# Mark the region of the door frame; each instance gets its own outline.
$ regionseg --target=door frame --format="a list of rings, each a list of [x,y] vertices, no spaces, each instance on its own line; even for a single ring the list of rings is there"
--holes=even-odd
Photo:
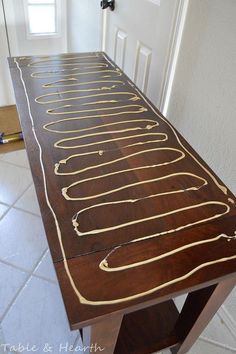
[[[6,26],[8,34],[9,40],[9,46],[10,56],[15,56],[18,52],[19,48],[17,40],[17,34],[16,27],[12,25],[15,21],[15,15],[13,5],[14,4],[10,1],[2,0],[4,6],[5,12],[6,22]]]
[[[160,104],[160,110],[164,116],[166,116],[170,99],[175,74],[179,55],[182,40],[188,11],[189,0],[179,0],[176,9],[173,23],[172,30],[170,45],[166,67],[164,78],[162,85],[161,97]]]
[[[108,15],[107,11],[110,9],[105,9],[107,10],[102,10],[102,24],[101,41],[101,47],[103,52],[107,51],[106,50],[106,39],[107,25],[107,21]]]

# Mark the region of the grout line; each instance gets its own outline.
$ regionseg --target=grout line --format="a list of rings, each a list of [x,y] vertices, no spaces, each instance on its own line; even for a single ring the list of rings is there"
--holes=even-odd
[[[30,272],[29,270],[16,265],[9,262],[3,259],[0,259],[0,266],[1,264],[1,263],[5,265],[13,268],[18,271],[23,272],[29,275],[30,273],[31,275],[31,270]],[[32,273],[34,274],[32,274],[35,278],[36,277],[49,282],[57,285],[58,284],[57,280],[53,280],[44,276]],[[44,257],[40,256],[40,262],[42,261],[48,250],[47,248],[46,253],[43,253],[43,256]],[[38,266],[40,264],[37,264],[37,268]],[[34,272],[36,270],[35,268]]]
[[[33,216],[35,216],[41,219],[42,219],[41,215],[35,213],[27,210],[23,208],[15,206],[12,206],[12,208],[13,208],[20,211],[27,213]]]
[[[31,274],[31,271],[27,270],[29,269],[23,268],[21,267],[11,263],[3,259],[0,259],[0,266],[1,264],[1,263],[12,268],[21,272],[23,272],[27,274]],[[55,280],[53,280],[44,276],[36,274],[33,274],[33,276],[49,282],[54,284],[58,284],[59,283]],[[43,259],[43,258],[46,255],[44,252],[43,257],[41,256],[40,257],[40,263]],[[47,248],[46,252],[47,254],[48,249]],[[36,270],[35,268],[34,272]],[[37,265],[38,267],[38,264]]]
[[[30,211],[25,209],[21,207],[17,207],[16,204],[23,196],[33,185],[34,188],[34,182],[32,181],[31,180],[30,184],[20,195],[14,202],[15,203],[11,204],[10,205],[4,202],[0,201],[0,205],[1,204],[8,207],[8,208],[0,218],[0,221],[3,218],[12,207],[18,210],[26,212],[34,216],[40,217],[41,219],[41,215]],[[14,166],[21,167],[19,166],[14,164],[8,163]]]
[[[28,275],[22,285],[18,290],[14,297],[13,298],[10,303],[7,307],[7,308],[4,312],[0,319],[0,323],[2,323],[7,314],[16,300],[28,283],[32,277],[34,272],[37,268],[41,261],[45,255],[48,249],[46,249],[40,257],[36,264],[35,265],[29,273],[28,271]]]
[[[16,203],[21,199],[21,196],[22,198],[24,194],[30,189],[33,184],[33,181],[31,181],[30,185],[21,193],[19,197],[17,197],[17,198],[11,206],[11,208],[14,208]]]
[[[34,184],[32,181],[31,183],[24,191],[19,197],[17,197],[16,201],[12,204],[10,205],[4,202],[0,201],[0,205],[2,204],[4,206],[8,207],[8,208],[3,214],[0,218],[0,220],[6,215],[9,210],[9,209],[13,208],[18,210],[21,211],[25,212],[34,216],[41,218],[41,215],[30,211],[21,207],[16,206],[16,204],[31,187],[35,185]]]
[[[214,345],[218,347],[226,349],[233,352],[236,352],[236,348],[234,348],[225,344],[219,342],[211,339],[204,336],[200,336],[199,339],[203,341]]]
[[[0,158],[0,162],[5,163],[14,167],[22,168],[27,170],[30,171],[30,167],[28,167],[16,164],[8,161],[2,160],[2,158]]]
[[[236,339],[236,324],[235,320],[231,315],[225,306],[226,305],[222,305],[218,311],[217,314],[218,315],[220,319],[230,332],[232,336]]]
[[[8,205],[4,205],[8,207],[7,208],[5,212],[0,216],[0,221],[3,219],[11,208],[12,207]]]
[[[33,184],[33,180],[32,182],[31,180],[30,185],[28,185],[26,189],[25,188],[21,194],[20,192],[20,194],[13,203],[9,205],[9,204],[4,203],[7,206],[9,206],[8,210],[4,213],[4,217],[12,208],[18,209],[14,207],[15,205],[21,198],[30,188]],[[4,202],[0,202],[0,203],[4,204],[2,203]],[[0,218],[0,219],[1,220],[3,217]]]
[[[5,259],[0,259],[0,266],[1,264],[1,263],[14,269],[27,274],[31,276],[31,275],[37,278],[39,278],[43,280],[48,281],[49,283],[56,284],[57,286],[58,282],[55,280],[53,280],[49,278],[45,277],[42,275],[35,274],[30,271],[29,270],[18,266],[9,262],[4,260]],[[35,271],[39,265],[40,261],[41,263],[44,257],[48,251],[48,247],[45,252],[44,250],[43,256],[40,256],[40,259],[36,266],[36,268],[34,267],[33,269],[35,270],[32,272],[36,272]]]
[[[73,345],[73,353],[75,353],[76,346],[77,346],[80,339],[83,339],[81,337],[80,330],[76,330],[78,331],[78,335],[77,335]]]
[[[31,275],[42,280],[46,281],[55,285],[58,285],[58,282],[55,280],[53,280],[43,276],[35,274]]]
[[[10,207],[11,205],[8,204],[2,201],[0,201],[0,205],[1,203],[2,205]]]
[[[39,275],[34,273],[33,276],[34,276],[43,280],[45,280],[51,283],[58,285],[58,281],[57,280],[53,280],[49,278],[48,278],[45,276]],[[42,259],[41,258],[41,263],[43,260],[46,256],[49,251],[49,248],[47,248],[47,250]],[[54,267],[53,263],[52,266]]]
[[[1,263],[3,264],[11,267],[17,270],[22,272],[30,274],[28,273],[32,272],[28,270],[19,266],[17,266],[3,259],[0,259],[0,265]]]

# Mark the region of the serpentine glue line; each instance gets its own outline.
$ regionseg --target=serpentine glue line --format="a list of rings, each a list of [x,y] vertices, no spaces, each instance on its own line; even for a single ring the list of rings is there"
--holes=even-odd
[[[69,198],[67,194],[67,188],[64,188],[62,191],[64,196],[68,199],[73,200],[78,200],[78,198]],[[78,139],[76,137],[74,138],[64,139],[61,141],[59,143],[70,140]],[[58,141],[55,145],[56,147],[60,147],[58,145]],[[71,147],[65,147],[65,146],[62,148],[73,148]],[[57,170],[57,166],[56,165],[55,171]],[[67,175],[65,172],[63,175]],[[82,147],[80,146],[74,146],[77,147]],[[77,154],[77,156],[79,155],[81,154]],[[74,112],[77,113],[79,112]],[[89,144],[92,145],[94,144]],[[73,174],[75,173],[74,171]],[[96,101],[95,103],[97,103]]]
[[[77,171],[77,173],[80,173],[85,172],[90,170],[99,169],[102,167],[116,163],[127,159],[131,157],[137,156],[143,154],[149,153],[155,151],[175,151],[181,154],[180,155],[180,156],[173,160],[167,161],[163,163],[159,163],[155,164],[155,167],[164,166],[182,160],[185,156],[185,154],[181,151],[177,149],[173,148],[163,147],[165,148],[156,148],[145,150],[139,151],[135,153],[113,160],[95,165],[90,166]],[[63,160],[60,161],[58,165],[54,165],[58,168],[62,162],[64,165],[70,158],[71,160],[71,156],[70,155],[67,159]],[[134,168],[130,171],[134,170],[133,171],[137,168]],[[75,154],[73,157],[76,156]]]
[[[95,84],[102,83],[102,84],[113,83],[113,84],[109,89],[110,89],[125,85],[126,84],[122,81],[118,80],[103,80],[91,81],[79,82],[79,80],[75,78],[70,78],[66,79],[63,79],[55,81],[50,82],[42,85],[43,88],[54,88],[69,87]],[[101,90],[106,89],[108,89],[107,87],[102,87]],[[69,84],[65,84],[65,82],[70,82]],[[46,96],[48,95],[43,95],[40,97]],[[63,84],[58,84],[61,83]]]
[[[100,179],[113,176],[120,174],[141,170],[149,169],[150,168],[155,168],[159,166],[155,164],[153,165],[149,165],[132,168],[121,170],[111,172],[106,174],[100,175],[74,182],[69,186],[62,189],[63,195],[67,192],[68,189],[78,185],[81,183],[83,183],[96,180],[96,179]],[[70,160],[79,156],[84,156],[92,154],[99,154],[100,152],[101,151],[98,151],[94,152],[90,152],[72,155],[70,156],[66,159],[65,160],[61,160],[60,162],[55,164],[55,169],[54,171],[56,175],[73,175],[78,174],[78,171],[68,172],[60,172],[58,171],[60,167],[61,164],[65,164]],[[100,155],[101,155],[107,151],[103,150]]]
[[[99,265],[99,268],[104,271],[109,272],[115,272],[122,271],[136,267],[142,266],[150,263],[158,261],[165,258],[181,252],[187,249],[205,244],[214,242],[218,241],[223,238],[227,240],[227,241],[236,240],[236,236],[228,236],[224,234],[221,234],[217,236],[212,238],[200,241],[191,243],[175,249],[171,251],[162,254],[158,256],[147,259],[143,261],[132,263],[122,266],[110,267],[108,261],[109,258],[120,249],[121,249],[122,246],[118,246],[107,255],[106,258],[101,261]]]
[[[141,99],[134,93],[130,92],[108,92],[106,93],[97,93],[92,95],[82,96],[67,98],[62,98],[55,100],[47,101],[46,104],[61,102],[66,101],[79,100],[77,101],[81,100],[94,97],[105,97],[117,95],[122,96],[132,96],[126,100],[131,101],[137,101]],[[47,113],[52,114],[58,109],[66,107],[65,104],[64,106],[53,109],[47,110]],[[104,101],[99,102],[99,101],[84,103],[84,105],[94,104],[98,103],[113,102],[111,101],[106,101],[108,100]],[[45,104],[39,101],[42,96],[40,96],[35,99],[35,102],[42,104]],[[79,103],[74,106],[78,106],[82,104],[81,103]],[[119,101],[112,101],[115,102],[121,102]],[[76,110],[74,113],[78,113]],[[62,92],[58,93],[61,94],[61,93]]]
[[[215,176],[211,173],[209,169],[208,169],[189,151],[180,140],[180,139],[175,130],[169,122],[156,111],[142,94],[141,91],[130,82],[128,80],[128,82],[130,85],[132,87],[138,92],[143,99],[149,106],[154,113],[163,121],[170,127],[176,138],[181,147],[193,158],[204,171],[208,174],[219,189],[226,195],[228,194],[227,188],[223,185],[220,184],[217,180]]]
[[[58,77],[58,76],[63,77],[68,77],[72,75],[72,74],[61,74],[61,71],[63,70],[55,70],[53,71],[41,71],[32,73],[31,76],[33,78],[44,79]],[[94,71],[77,73],[73,73],[73,77],[74,76],[79,76],[95,74],[107,74],[99,77],[103,78],[110,77],[111,77],[111,74],[116,74],[116,76],[121,76],[122,74],[117,70],[97,70],[99,71]],[[49,73],[47,74],[52,74],[54,73],[56,75],[43,75],[45,74]],[[68,68],[67,70],[69,70]],[[42,77],[41,75],[42,73]]]
[[[35,101],[36,102],[41,104],[45,104],[52,103],[60,102],[62,100],[61,98],[59,102],[56,98],[55,100],[41,101],[41,100],[45,98],[49,98],[53,96],[57,96],[59,97],[62,95],[70,93],[85,92],[100,91],[111,90],[120,86],[123,86],[119,84],[119,85],[114,84],[111,86],[103,86],[98,88],[86,89],[69,90],[65,91],[59,91],[55,93],[51,93],[42,95],[36,98]],[[78,84],[74,84],[74,86],[78,86]],[[58,88],[64,86],[60,85],[62,86],[57,86]],[[114,80],[113,83],[115,82]],[[52,87],[51,85],[50,87]]]
[[[59,61],[64,60],[62,61],[72,60],[83,59],[96,58],[96,59],[100,57],[97,55],[93,55],[91,56],[83,56],[67,57],[63,57],[63,59],[55,57],[54,59],[48,59],[52,57],[48,56],[45,56],[39,57],[44,59],[41,59],[36,61],[32,61],[26,66],[33,67],[42,67],[37,65],[38,64],[39,64],[47,62],[54,62],[55,65],[55,61]],[[21,60],[26,59],[28,58],[26,57],[22,57]]]
[[[48,64],[39,66],[32,66],[34,67],[41,68],[45,68],[53,66],[54,67],[59,67],[63,66],[64,67],[71,66],[75,66],[77,69],[77,66],[84,66],[84,69],[98,67],[108,67],[108,64],[104,63],[98,63],[88,62],[90,63],[84,62],[76,62],[74,63],[62,63]],[[29,63],[28,66],[30,66]]]
[[[62,69],[62,68],[57,69],[53,69],[44,71],[39,71],[35,72],[30,76],[37,78],[42,78],[41,76],[39,77],[37,76],[43,74],[58,74],[66,72],[72,72],[79,71],[82,69],[90,69],[103,68],[107,68],[108,66],[107,64],[103,63],[88,63],[86,67],[81,68],[77,67],[69,68]],[[70,76],[71,74],[72,73],[65,75],[61,75],[64,76]],[[83,64],[82,63],[78,65],[78,66]],[[67,65],[69,64],[65,64],[65,66]],[[75,65],[77,64],[73,64],[71,65]],[[48,77],[50,77],[49,75]]]
[[[148,197],[143,197],[139,199],[129,199],[128,201],[133,203],[138,201],[155,197],[160,196],[173,194],[180,193],[188,191],[198,190],[204,186],[208,184],[206,180],[196,175],[189,173],[183,173],[179,172],[181,173],[172,174],[147,180],[145,180],[121,186],[121,187],[110,190],[109,191],[94,195],[90,196],[82,197],[69,197],[67,191],[72,187],[63,188],[62,193],[64,197],[68,200],[88,200],[108,195],[127,189],[145,184],[147,184],[164,180],[172,177],[179,176],[191,176],[202,181],[203,182],[201,185],[188,187],[188,188],[176,190],[172,190],[168,192],[163,192],[151,195],[146,196]],[[75,185],[81,185],[81,184],[86,182],[86,180],[78,181],[79,182]],[[66,173],[64,173],[64,175],[69,175]]]
[[[140,223],[157,219],[170,215],[176,214],[187,210],[196,209],[208,205],[221,205],[225,207],[225,211],[220,214],[215,214],[214,216],[202,219],[192,223],[190,223],[168,231],[158,233],[133,240],[132,242],[138,242],[142,240],[148,239],[165,234],[170,233],[176,232],[195,225],[218,218],[226,214],[230,211],[230,207],[226,204],[222,202],[216,201],[211,201],[185,207],[180,208],[178,209],[172,210],[168,212],[157,215],[152,216],[119,224],[113,226],[97,229],[99,228],[85,232],[80,231],[78,228],[79,227],[78,218],[81,214],[87,211],[92,209],[99,208],[102,206],[109,206],[117,204],[121,204],[138,202],[142,200],[142,199],[131,201],[127,200],[108,202],[97,204],[80,210],[73,218],[72,222],[76,232],[78,236],[92,235],[107,232],[125,228],[132,225],[140,224]]]
[[[78,113],[90,112],[105,111],[114,110],[132,107],[139,107],[137,108],[139,109],[134,112],[138,114],[138,113],[147,112],[147,109],[140,105],[129,105],[113,107],[98,108],[96,109],[73,111],[56,112],[56,110],[63,108],[67,108],[74,107],[71,105],[66,105],[59,107],[56,109],[48,109],[46,112],[47,114],[52,115],[64,115]],[[96,115],[97,118],[102,117],[100,118],[104,117],[113,116],[110,114],[105,115],[103,114],[99,114],[101,115]],[[89,118],[89,116],[87,117],[79,117],[79,119]],[[118,114],[126,114],[124,113],[126,112],[121,112]],[[128,112],[125,113],[131,113],[128,110]],[[118,115],[117,114],[113,114],[116,115]]]
[[[163,137],[162,139],[154,140],[149,141],[149,143],[156,142],[162,142],[167,140],[168,139],[167,134],[161,133],[145,133],[136,135],[120,137],[118,138],[113,138],[101,141],[98,141],[80,145],[69,146],[61,145],[64,143],[70,141],[77,140],[89,137],[102,135],[113,134],[119,134],[124,132],[136,130],[137,129],[124,129],[126,130],[108,132],[96,133],[92,134],[88,134],[84,136],[80,136],[62,139],[58,141],[54,144],[54,147],[61,149],[72,149],[84,147],[93,146],[102,144],[106,144],[111,142],[127,140],[140,137],[155,137],[160,136],[158,137]],[[140,142],[135,144],[136,145],[140,145]],[[130,144],[129,146],[134,146],[134,144]],[[128,145],[124,146],[128,148]],[[99,152],[102,151],[101,149]]]
[[[147,129],[150,130],[154,128],[155,127],[159,126],[159,123],[153,120],[147,119],[135,119],[131,120],[128,120],[116,122],[108,123],[106,123],[91,127],[87,128],[80,129],[74,130],[58,130],[48,129],[48,126],[54,125],[66,121],[64,120],[60,120],[53,122],[48,123],[43,126],[44,129],[49,131],[52,132],[61,134],[68,133],[74,133],[85,132],[113,126],[116,125],[120,125],[139,122],[139,123],[143,122],[148,123],[145,128]],[[145,129],[137,126],[136,130],[143,129]],[[81,118],[77,117],[79,118],[74,118],[78,120]],[[69,119],[71,118],[67,119],[65,120],[71,120]],[[149,123],[153,123],[152,125]]]
[[[65,270],[71,285],[80,302],[83,304],[91,305],[95,306],[116,304],[136,299],[153,293],[168,286],[179,282],[190,277],[191,275],[195,273],[201,269],[208,267],[212,265],[221,263],[236,259],[236,256],[226,257],[201,264],[190,271],[179,277],[171,280],[163,284],[161,284],[153,288],[140,293],[120,298],[109,300],[105,300],[93,301],[85,298],[81,293],[75,284],[74,280],[71,274],[67,261],[64,247],[59,223],[55,212],[50,202],[48,195],[48,189],[45,171],[43,161],[43,151],[34,128],[34,121],[31,110],[31,107],[22,71],[17,60],[15,58],[15,62],[20,74],[21,81],[23,86],[27,102],[30,117],[32,125],[32,130],[36,141],[39,148],[40,156],[40,162],[42,170],[44,183],[45,195],[48,206],[52,213],[55,222],[58,238],[62,253]],[[176,137],[178,141],[178,135],[174,131]],[[183,145],[185,151],[189,153],[187,149]],[[226,204],[222,203],[225,206],[230,209]],[[215,203],[214,202],[207,202],[209,203]],[[180,141],[178,142],[182,145]],[[226,237],[230,237],[226,235]]]
[[[147,110],[142,107],[143,106],[135,105],[132,105],[124,107],[139,107],[139,109],[138,110],[130,111],[126,111],[114,113],[106,114],[91,115],[85,116],[73,117],[62,119],[55,121],[50,122],[44,125],[43,128],[46,130],[54,132],[53,130],[48,129],[48,126],[50,126],[54,125],[58,123],[62,123],[68,121],[80,120],[85,119],[99,118],[104,117],[102,118],[113,117],[118,116],[126,114],[138,114],[143,112]],[[113,110],[116,108],[105,108],[101,110]],[[75,132],[73,131],[66,131],[69,132]],[[77,132],[77,131],[78,130],[74,131]],[[96,110],[91,110],[94,111]],[[80,111],[83,112],[85,111]]]

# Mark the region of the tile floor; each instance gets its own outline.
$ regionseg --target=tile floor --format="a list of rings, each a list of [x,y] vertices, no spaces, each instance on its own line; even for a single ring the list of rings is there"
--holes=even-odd
[[[56,276],[53,267],[46,239],[25,150],[0,154],[0,280],[1,284],[0,291],[0,354],[7,353],[27,353],[19,348],[19,344],[31,347],[35,345],[38,349],[36,353],[40,354],[44,353],[44,346],[48,343],[49,352],[59,354],[59,343],[75,346],[81,344],[79,333],[70,331]],[[236,333],[233,318],[231,325],[225,323],[219,312],[214,318],[194,347],[190,350],[189,354],[225,354],[236,353]],[[229,300],[230,309],[235,307],[235,293]],[[179,297],[176,302],[179,307],[184,300]],[[170,353],[168,350],[162,353]]]

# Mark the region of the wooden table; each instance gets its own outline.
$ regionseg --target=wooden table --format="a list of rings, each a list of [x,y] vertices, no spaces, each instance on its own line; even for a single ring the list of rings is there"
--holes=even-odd
[[[186,353],[191,347],[235,285],[236,257],[236,219],[235,198],[214,173],[173,127],[109,58],[103,53],[86,53],[82,54],[66,54],[48,57],[17,57],[9,60],[23,132],[48,241],[72,331],[80,328],[84,344],[101,346],[103,353],[136,354],[151,353],[170,346],[173,353]],[[187,299],[179,315],[172,298],[188,292]]]

